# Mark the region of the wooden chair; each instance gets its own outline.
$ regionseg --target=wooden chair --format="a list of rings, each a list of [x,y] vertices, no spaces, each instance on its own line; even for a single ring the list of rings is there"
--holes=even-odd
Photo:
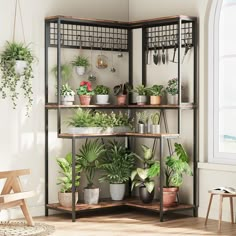
[[[0,197],[0,210],[3,209],[11,208],[16,206],[20,206],[22,211],[29,226],[33,226],[34,224],[33,220],[31,216],[25,199],[33,196],[35,192],[31,191],[27,191],[27,192],[22,191],[21,181],[20,180],[19,176],[31,174],[29,169],[23,169],[21,170],[17,170],[0,172],[0,179],[6,179],[5,183],[2,190]]]

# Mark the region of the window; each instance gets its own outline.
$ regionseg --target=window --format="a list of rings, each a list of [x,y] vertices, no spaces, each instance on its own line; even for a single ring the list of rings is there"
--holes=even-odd
[[[212,50],[209,54],[209,60],[214,60],[211,62],[213,71],[209,77],[209,84],[208,88],[209,96],[209,162],[230,164],[231,163],[236,163],[236,28],[235,24],[236,20],[236,0],[220,0],[215,8],[213,21],[209,21],[212,26],[212,34],[210,37],[209,46]]]

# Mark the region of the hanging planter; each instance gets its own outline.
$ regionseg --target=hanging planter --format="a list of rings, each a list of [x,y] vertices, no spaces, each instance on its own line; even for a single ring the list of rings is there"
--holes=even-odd
[[[13,103],[13,108],[15,109],[17,104],[17,100],[19,95],[18,89],[22,89],[24,96],[28,102],[26,106],[27,110],[27,114],[28,116],[29,109],[32,105],[32,101],[33,101],[32,97],[33,93],[32,88],[31,81],[34,76],[33,75],[32,64],[35,59],[31,51],[27,45],[26,47],[23,43],[11,42],[7,42],[4,51],[0,55],[0,68],[2,72],[0,90],[3,100],[9,95]]]

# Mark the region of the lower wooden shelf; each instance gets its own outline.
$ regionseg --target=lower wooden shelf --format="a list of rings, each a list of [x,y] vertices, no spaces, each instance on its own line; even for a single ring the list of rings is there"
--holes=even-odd
[[[100,201],[98,204],[94,205],[86,204],[82,203],[76,204],[75,210],[76,212],[90,210],[100,209],[105,208],[109,208],[123,206],[127,206],[144,209],[160,212],[160,205],[159,201],[155,200],[151,203],[147,204],[142,203],[139,199],[126,199],[122,201],[114,201],[105,199]],[[194,208],[194,206],[189,204],[177,204],[176,206],[170,207],[163,207],[163,212],[174,211],[185,210]],[[62,207],[59,203],[55,203],[53,204],[48,204],[47,207],[48,209],[52,209],[67,212],[72,212],[72,208],[70,208]]]

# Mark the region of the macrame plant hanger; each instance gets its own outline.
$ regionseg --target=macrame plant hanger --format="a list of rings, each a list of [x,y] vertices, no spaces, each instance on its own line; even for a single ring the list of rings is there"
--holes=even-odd
[[[22,14],[20,2],[20,0],[16,0],[15,3],[15,11],[14,18],[13,33],[13,42],[15,42],[16,28],[17,11],[17,10],[19,6],[19,10],[18,10],[19,12],[21,23],[23,38],[24,45],[26,43],[25,38],[24,28]]]

